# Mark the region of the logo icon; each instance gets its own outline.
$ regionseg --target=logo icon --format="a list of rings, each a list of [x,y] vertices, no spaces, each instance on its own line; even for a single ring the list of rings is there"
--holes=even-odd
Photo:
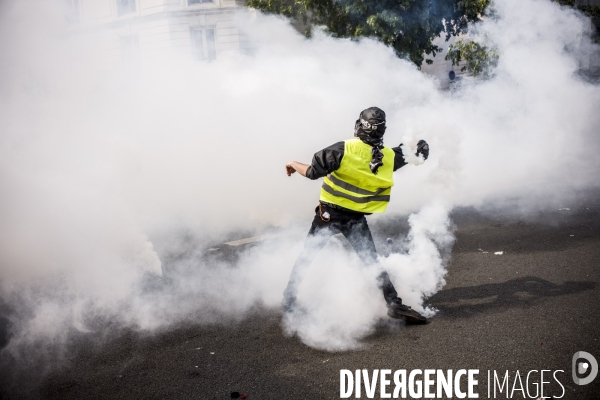
[[[592,382],[596,377],[598,373],[598,364],[596,359],[589,353],[583,351],[579,351],[573,355],[572,362],[572,375],[574,383],[578,385],[586,385]],[[588,377],[581,378],[578,376],[584,375],[589,372]],[[587,361],[578,361],[582,359]]]

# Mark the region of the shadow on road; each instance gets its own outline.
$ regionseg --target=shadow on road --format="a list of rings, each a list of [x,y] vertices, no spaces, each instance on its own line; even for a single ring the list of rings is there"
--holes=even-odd
[[[529,277],[518,278],[501,283],[493,283],[476,286],[453,288],[441,291],[430,298],[427,303],[439,309],[442,314],[451,315],[455,317],[470,317],[478,314],[511,307],[529,307],[546,298],[568,295],[594,289],[598,283],[589,281],[572,282],[568,281],[561,284],[556,284],[537,277],[527,276]]]

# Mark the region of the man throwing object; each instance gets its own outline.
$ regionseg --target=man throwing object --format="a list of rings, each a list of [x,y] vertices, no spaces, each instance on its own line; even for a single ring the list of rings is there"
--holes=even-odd
[[[383,138],[386,128],[386,117],[384,111],[376,107],[371,107],[361,112],[355,124],[354,138],[334,144],[314,154],[311,166],[294,161],[286,164],[287,175],[291,176],[294,172],[313,180],[324,177],[319,204],[315,210],[316,214],[306,239],[304,248],[294,266],[287,286],[284,292],[283,308],[285,312],[292,312],[295,306],[300,271],[310,264],[332,235],[342,232],[365,265],[371,265],[377,262],[376,248],[365,215],[384,212],[389,202],[393,183],[393,172],[406,165],[401,147],[390,148],[383,145]],[[388,273],[383,271],[378,278],[378,285],[382,289],[390,317],[404,319],[411,322],[426,322],[425,317],[403,304],[390,280]],[[428,158],[429,146],[423,139],[417,143],[417,155],[422,154],[424,159]]]

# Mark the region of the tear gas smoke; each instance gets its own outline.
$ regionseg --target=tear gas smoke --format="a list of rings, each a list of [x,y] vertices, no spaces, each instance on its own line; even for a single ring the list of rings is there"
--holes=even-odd
[[[283,164],[292,159],[308,162],[316,150],[352,136],[354,122],[360,110],[377,104],[388,116],[385,144],[393,146],[426,138],[432,148],[429,160],[418,167],[407,166],[395,174],[396,185],[388,213],[410,213],[440,198],[447,207],[433,205],[412,216],[405,252],[381,259],[407,304],[423,311],[423,299],[441,288],[452,237],[447,211],[456,205],[475,205],[500,196],[517,195],[528,205],[542,198],[551,203],[597,183],[600,89],[577,76],[579,62],[599,49],[588,40],[589,20],[546,0],[496,1],[496,18],[485,21],[477,30],[495,43],[501,55],[495,77],[452,93],[438,91],[437,82],[378,42],[366,39],[356,42],[334,39],[318,33],[308,41],[281,19],[259,15],[246,28],[254,54],[231,56],[206,64],[173,55],[141,63],[131,72],[108,68],[100,45],[103,33],[65,35],[61,17],[50,2],[23,0],[0,4],[0,130],[0,239],[1,297],[10,310],[12,340],[4,351],[15,355],[23,345],[50,338],[59,343],[71,330],[99,331],[110,325],[152,330],[182,321],[211,322],[241,318],[256,303],[278,308],[287,277],[299,250],[320,189],[317,183],[284,174]],[[327,349],[354,348],[386,310],[376,288],[365,283],[374,272],[359,267],[353,254],[339,251],[340,243],[331,242],[308,272],[299,295],[311,312],[284,325],[310,345]],[[235,230],[253,233],[267,226],[281,227],[291,240],[271,240],[242,254],[235,264],[208,259],[200,250],[225,240]],[[149,283],[168,266],[173,272],[159,284]],[[301,219],[302,229],[290,229]]]
[[[307,269],[303,271],[302,284],[299,291],[298,302],[304,305],[283,320],[287,333],[296,333],[307,345],[330,350],[347,350],[361,346],[359,340],[373,331],[378,321],[388,317],[381,291],[375,284],[377,278],[383,270],[388,272],[404,302],[428,317],[435,314],[435,310],[429,307],[423,308],[423,298],[435,294],[444,285],[445,263],[454,240],[453,226],[448,217],[449,210],[440,203],[426,205],[420,212],[409,217],[410,230],[403,245],[403,253],[393,253],[381,259],[377,265],[365,267],[356,254],[348,248],[344,249],[340,240],[331,240]]]

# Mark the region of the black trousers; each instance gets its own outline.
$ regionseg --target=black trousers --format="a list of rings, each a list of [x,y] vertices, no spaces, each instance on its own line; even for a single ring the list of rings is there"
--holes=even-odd
[[[293,267],[288,284],[284,292],[284,305],[290,306],[295,302],[299,280],[300,272],[312,262],[318,253],[327,243],[331,236],[340,233],[344,235],[365,265],[371,265],[377,262],[377,254],[374,242],[364,214],[348,212],[322,204],[321,211],[329,214],[329,222],[323,220],[318,206],[315,210],[316,214],[306,239],[304,248]],[[397,293],[389,278],[388,272],[383,271],[377,279],[378,286],[382,289],[385,301],[389,303],[397,297]]]

